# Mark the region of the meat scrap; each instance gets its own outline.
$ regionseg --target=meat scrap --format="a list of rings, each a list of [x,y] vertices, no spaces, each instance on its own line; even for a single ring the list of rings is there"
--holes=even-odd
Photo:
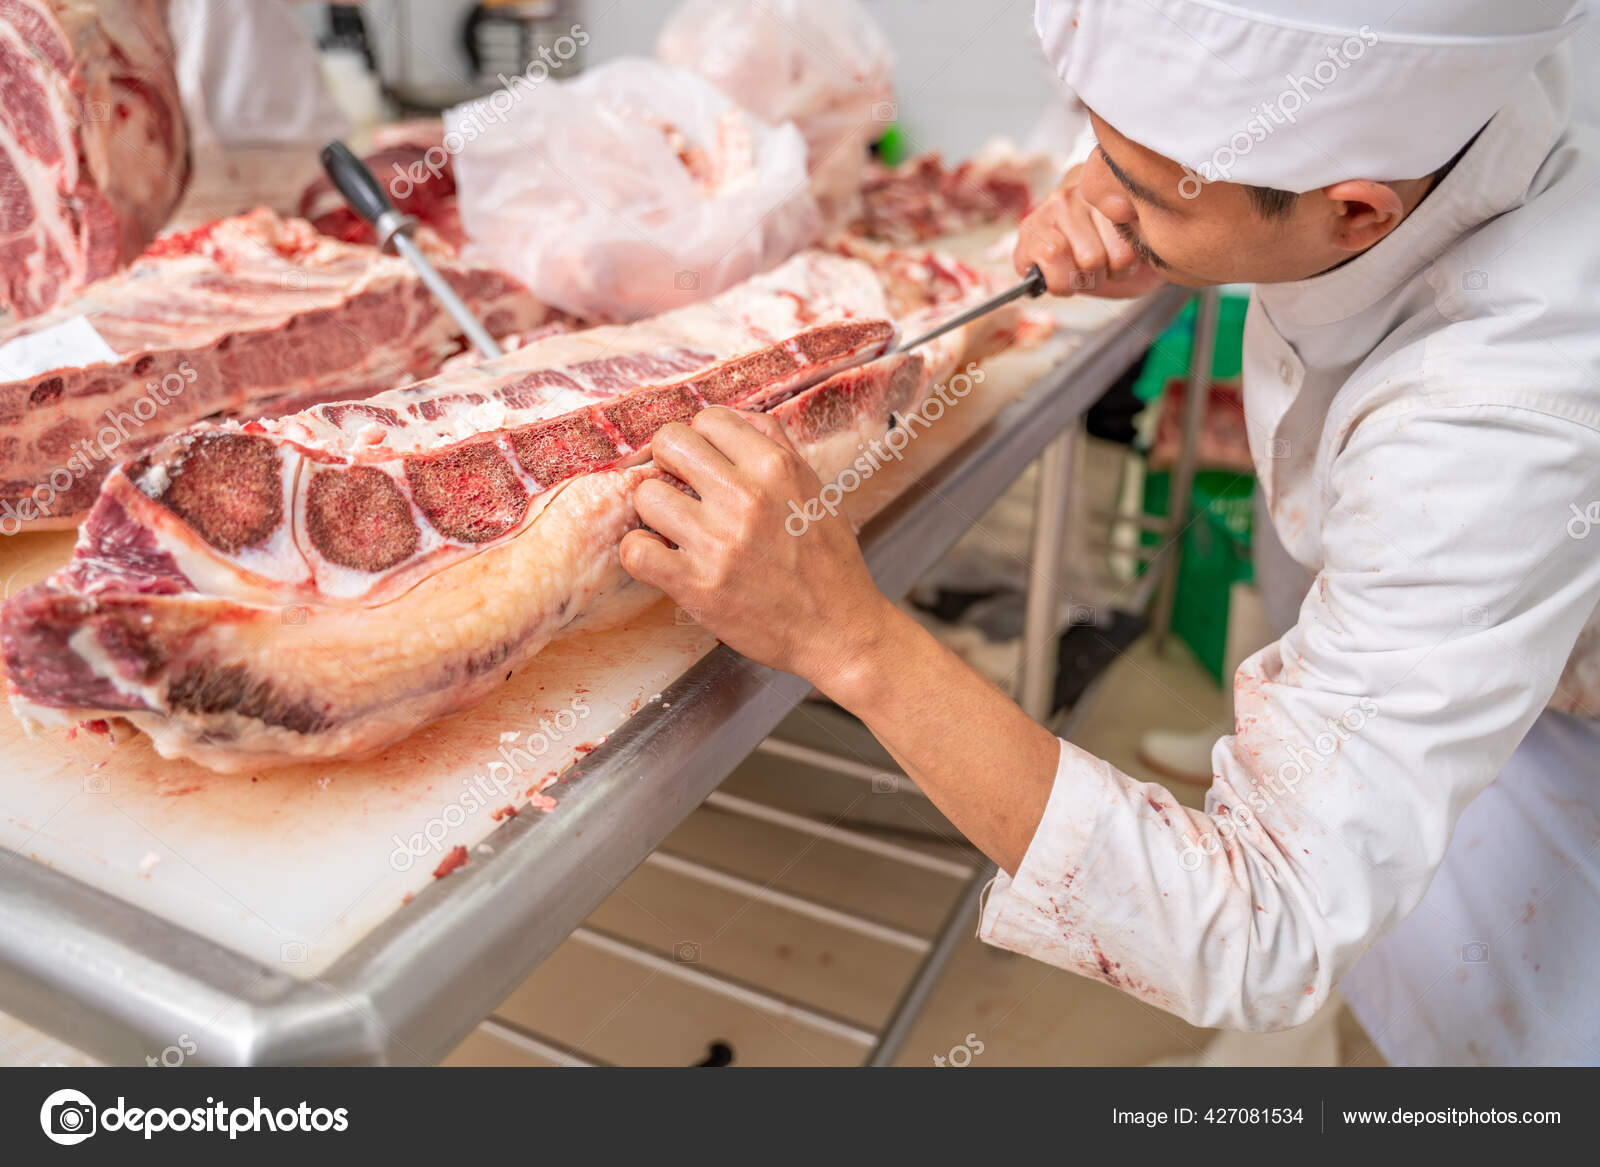
[[[189,174],[187,135],[173,63],[174,48],[165,25],[166,0],[2,0],[0,8],[0,230],[0,322],[37,315],[135,258],[168,218],[184,190]]]
[[[468,863],[468,855],[467,848],[463,845],[458,845],[450,850],[436,867],[433,873],[435,879],[443,878]]]
[[[316,400],[357,397],[430,375],[463,344],[458,328],[405,261],[323,237],[306,223],[259,210],[157,240],[137,262],[52,312],[0,330],[0,346],[65,326],[91,328],[115,358],[55,369],[0,385],[0,532],[73,526],[87,513],[110,466],[199,419],[221,413],[247,417],[301,407]],[[552,314],[513,279],[491,268],[440,260],[441,271],[496,335],[538,327]]]
[[[1227,470],[1244,474],[1254,473],[1254,465],[1249,448],[1241,385],[1238,380],[1211,382],[1196,449],[1197,464],[1200,469]],[[1183,440],[1182,421],[1188,386],[1186,377],[1170,377],[1162,391],[1156,435],[1149,453],[1148,462],[1151,470],[1170,470],[1178,461]]]
[[[914,354],[879,359],[897,335],[872,269],[841,257],[812,251],[719,297],[639,324],[553,336],[497,360],[357,402],[322,405],[280,420],[196,427],[164,442],[109,477],[68,565],[0,610],[0,640],[14,710],[37,721],[70,724],[92,716],[122,719],[148,734],[158,751],[227,771],[310,759],[364,756],[485,697],[559,635],[626,619],[658,598],[621,571],[616,544],[639,523],[630,499],[641,480],[662,473],[647,459],[654,432],[713,403],[771,412],[825,480],[847,467],[965,355],[960,330]]]
[[[994,222],[1019,220],[1031,208],[1033,176],[1027,162],[1009,157],[969,159],[951,170],[937,152],[918,156],[892,168],[873,162],[862,185],[862,214],[851,226],[851,230],[868,238],[899,243],[920,242]]]

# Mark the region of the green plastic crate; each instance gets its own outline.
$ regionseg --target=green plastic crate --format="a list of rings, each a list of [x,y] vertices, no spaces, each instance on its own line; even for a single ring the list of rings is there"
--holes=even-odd
[[[1199,471],[1192,487],[1191,512],[1199,517],[1184,531],[1171,628],[1219,683],[1224,683],[1228,606],[1233,583],[1253,580],[1252,552],[1254,476],[1228,471]],[[1169,509],[1171,480],[1170,472],[1150,472],[1145,477],[1144,508],[1146,515],[1165,518]],[[1141,542],[1154,547],[1160,539],[1154,532],[1144,532]]]
[[[1217,681],[1223,682],[1229,598],[1233,583],[1252,580],[1251,547],[1254,477],[1224,470],[1199,470],[1195,476],[1190,513],[1201,517],[1185,529],[1173,614],[1173,630]],[[1155,402],[1171,379],[1188,377],[1197,305],[1192,300],[1152,346],[1133,392],[1146,402]],[[1219,305],[1219,324],[1211,371],[1214,380],[1236,380],[1242,373],[1243,326],[1248,307],[1248,296],[1224,290]],[[1146,471],[1144,486],[1144,514],[1164,518],[1168,514],[1171,473],[1167,471]],[[1143,532],[1140,542],[1150,548],[1160,541],[1153,532]]]
[[[1134,386],[1134,392],[1142,401],[1151,402],[1158,397],[1170,378],[1187,376],[1192,351],[1196,304],[1192,299],[1176,319],[1151,346],[1143,369]],[[1220,300],[1218,336],[1212,363],[1213,380],[1233,380],[1241,376],[1243,325],[1248,306],[1248,297],[1224,292]]]

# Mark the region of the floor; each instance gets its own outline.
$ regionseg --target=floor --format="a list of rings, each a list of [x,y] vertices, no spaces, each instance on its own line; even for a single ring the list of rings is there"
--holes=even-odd
[[[925,869],[704,806],[675,830],[663,849],[779,890],[830,904],[889,926],[883,936],[865,936],[649,862],[618,886],[586,924],[600,939],[569,939],[444,1061],[449,1065],[543,1065],[562,1058],[543,1038],[590,1061],[626,1065],[694,1065],[710,1059],[740,1065],[850,1065],[862,1062],[871,1031],[883,1026],[921,957],[905,946],[904,932],[931,937],[939,928],[964,882],[950,873]],[[960,943],[897,1058],[904,1065],[1137,1065],[1157,1061],[1220,1064],[1380,1064],[1364,1035],[1337,1002],[1307,1027],[1266,1039],[1231,1036],[1224,1041],[1096,982],[982,945],[970,936]],[[1158,652],[1145,637],[1109,668],[1076,713],[1074,741],[1141,779],[1159,780],[1136,760],[1139,736],[1148,728],[1200,729],[1226,717],[1225,696],[1179,643]],[[958,863],[980,859],[921,796],[756,753],[730,777],[723,791],[813,816]],[[930,586],[1022,586],[1032,479],[1024,479],[962,540]],[[1086,439],[1077,462],[1076,514],[1068,557],[1068,603],[1102,610],[1127,592],[1101,568],[1105,557],[1091,546],[1089,511],[1116,498],[1123,449]],[[887,760],[856,722],[829,706],[807,703],[786,722],[779,737],[884,764]],[[78,1064],[84,1056],[0,1016],[0,1064]],[[944,630],[976,666],[1005,681],[1016,667],[1016,647],[965,627]],[[600,947],[606,936],[621,937],[666,959],[648,968]],[[684,981],[684,970],[712,972],[748,990],[737,1000]],[[840,1023],[821,1026],[763,998],[787,997]],[[1200,806],[1202,789],[1173,785],[1181,800]]]

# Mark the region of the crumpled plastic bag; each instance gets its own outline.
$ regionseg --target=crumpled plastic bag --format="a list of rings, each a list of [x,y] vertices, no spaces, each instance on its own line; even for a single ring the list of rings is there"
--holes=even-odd
[[[315,44],[289,5],[248,0],[170,0],[167,17],[177,48],[177,72],[192,145],[198,149],[226,149],[277,144],[317,146],[348,131],[348,122],[328,90]]]
[[[743,107],[774,124],[793,120],[806,139],[812,188],[827,230],[843,226],[857,213],[860,186],[871,143],[897,117],[892,80],[893,56],[887,36],[857,0],[686,0],[666,22],[656,44],[660,60],[697,72]]]
[[[819,230],[817,209],[807,188],[804,141],[795,127],[766,125],[695,74],[642,58],[618,60],[571,79],[507,90],[447,111],[444,148],[453,152],[461,221],[469,240],[469,251],[518,277],[541,299],[565,311],[591,319],[625,321],[652,315],[710,296],[775,265],[815,240]]]

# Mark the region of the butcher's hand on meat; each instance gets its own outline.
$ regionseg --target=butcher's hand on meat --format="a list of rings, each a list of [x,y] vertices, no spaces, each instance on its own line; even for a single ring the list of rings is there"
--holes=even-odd
[[[966,836],[1006,870],[1016,870],[1042,816],[1057,769],[1060,747],[1055,737],[884,596],[871,578],[847,518],[815,505],[823,485],[772,418],[714,407],[656,432],[652,446],[654,462],[693,489],[695,498],[657,478],[640,483],[633,500],[646,529],[630,531],[620,545],[622,564],[634,577],[660,588],[726,645],[757,662],[795,674],[862,719],[911,777]]]
[[[1083,294],[1107,298],[1130,298],[1145,294],[1164,282],[1164,276],[1136,253],[1109,218],[1093,207],[1084,196],[1080,182],[1083,165],[1071,167],[1060,184],[1020,221],[1013,261],[1017,275],[1025,277],[1032,266],[1037,265],[1045,277],[1049,292],[1058,295]]]
[[[745,656],[810,679],[836,675],[848,667],[851,645],[881,621],[880,607],[887,603],[870,578],[848,519],[815,507],[815,523],[804,517],[805,501],[818,498],[822,483],[773,418],[713,406],[686,423],[664,426],[651,441],[654,462],[693,488],[698,500],[660,479],[648,479],[635,490],[635,507],[649,530],[630,531],[619,546],[623,566],[635,576],[663,589],[703,626]],[[797,500],[799,520],[792,520],[787,500]]]

